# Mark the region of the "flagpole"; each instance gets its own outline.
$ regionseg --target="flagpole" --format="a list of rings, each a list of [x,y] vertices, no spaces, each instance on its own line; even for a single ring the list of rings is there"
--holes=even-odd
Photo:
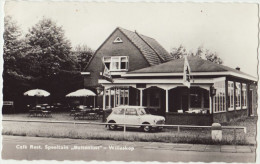
[[[190,107],[190,93],[191,81],[191,77],[190,73],[191,75],[191,70],[188,62],[187,55],[185,55],[184,58],[184,63],[183,78],[183,84],[188,87],[188,111]]]

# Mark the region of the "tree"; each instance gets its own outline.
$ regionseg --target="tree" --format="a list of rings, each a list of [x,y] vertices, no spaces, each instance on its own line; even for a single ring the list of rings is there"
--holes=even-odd
[[[207,49],[205,56],[207,60],[212,62],[215,63],[219,64],[223,64],[223,60],[220,58],[216,52],[213,53],[208,50]]]
[[[27,78],[25,77],[23,77],[20,69],[18,66],[19,61],[22,60],[26,50],[26,45],[21,39],[21,32],[19,27],[15,21],[13,20],[11,16],[6,16],[4,20],[4,34],[3,36],[4,40],[4,44],[3,48],[4,52],[3,51],[4,67],[4,73],[12,74],[12,75],[23,78]]]
[[[178,59],[183,58],[184,55],[191,56],[197,56],[201,58],[205,59],[214,63],[221,64],[223,64],[223,60],[220,58],[216,52],[212,52],[209,50],[208,49],[204,50],[203,46],[199,46],[196,52],[195,53],[191,51],[187,52],[186,48],[182,45],[181,45],[177,48],[173,48],[171,52],[170,53],[173,57],[173,59]]]
[[[77,45],[74,49],[74,51],[72,51],[72,57],[73,55],[76,61],[77,61],[78,65],[80,71],[83,71],[84,69],[88,64],[94,53],[94,51],[86,45],[82,44],[84,45]]]
[[[185,47],[182,45],[181,45],[177,48],[173,48],[171,52],[170,53],[173,57],[173,59],[178,59],[183,58],[183,55],[187,55],[188,54]]]
[[[22,93],[28,89],[30,87],[33,77],[28,74],[24,74],[23,70],[25,65],[29,63],[26,63],[25,57],[27,49],[27,45],[24,41],[22,37],[22,33],[19,27],[15,21],[13,20],[11,16],[6,16],[4,19],[4,32],[3,37],[4,41],[3,50],[4,68],[3,73],[3,98],[4,100],[8,100],[15,101],[15,106],[18,106],[20,111],[23,108],[20,102],[24,101],[23,100],[22,97]]]
[[[64,34],[64,30],[53,21],[50,19],[44,18],[39,21],[36,25],[29,29],[29,33],[26,36],[27,42],[30,47],[30,49],[27,54],[27,58],[34,62],[34,67],[37,67],[38,72],[34,72],[40,76],[48,76],[61,71],[71,71],[75,70],[76,63],[72,60],[70,55],[71,49],[71,43],[66,39]]]

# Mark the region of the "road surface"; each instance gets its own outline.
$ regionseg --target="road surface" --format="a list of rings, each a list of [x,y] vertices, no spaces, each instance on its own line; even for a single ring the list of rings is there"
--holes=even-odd
[[[247,146],[224,146],[204,145],[182,144],[159,143],[151,142],[131,142],[100,140],[63,139],[57,138],[30,137],[12,136],[7,136],[3,135],[3,140],[2,159],[29,160],[80,160],[89,161],[93,160],[100,161],[148,161],[171,162],[233,162],[242,163],[249,162],[251,163],[255,162],[255,152],[254,148]]]

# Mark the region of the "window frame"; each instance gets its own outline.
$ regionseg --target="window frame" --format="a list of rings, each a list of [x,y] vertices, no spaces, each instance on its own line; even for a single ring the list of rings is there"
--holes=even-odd
[[[236,108],[234,108],[235,106],[235,102],[234,104],[235,100],[234,83],[233,81],[228,81],[228,92],[229,102],[230,108],[228,105],[228,111],[232,111]],[[231,104],[232,104],[233,107],[231,107]],[[234,86],[231,85],[232,83],[233,85]],[[234,99],[233,100],[233,101],[230,100]],[[232,97],[233,94],[233,99]],[[230,102],[234,102],[232,103]]]
[[[236,82],[235,84],[236,88],[236,95],[235,93],[236,99],[236,105],[235,103],[236,107],[236,110],[241,110],[242,108],[242,104],[241,99],[242,101],[241,88],[241,83],[240,82]],[[239,100],[239,106],[237,106],[237,104],[238,100],[237,102],[238,98]]]
[[[104,64],[109,63],[110,63],[109,66],[108,70],[113,72],[114,70],[114,72],[119,71],[128,71],[129,69],[129,57],[127,56],[104,56],[103,59],[102,58]],[[125,69],[122,69],[121,67],[122,59],[125,58],[126,60],[126,62]],[[113,68],[113,63],[117,63],[118,61],[118,69]],[[107,60],[105,62],[105,59],[109,59]]]
[[[241,104],[242,109],[247,109],[248,104],[247,99],[247,84],[246,83],[242,83],[241,87],[242,85],[241,96],[241,100],[242,98],[244,103],[242,105],[242,101]]]
[[[225,81],[219,81],[221,82],[216,82],[214,85],[214,86],[216,89],[216,94],[213,98],[213,113],[220,113],[225,112],[227,111],[226,106],[226,94],[225,85]]]

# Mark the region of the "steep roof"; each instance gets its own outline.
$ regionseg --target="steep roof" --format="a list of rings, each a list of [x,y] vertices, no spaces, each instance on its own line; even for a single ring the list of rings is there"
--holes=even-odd
[[[191,73],[212,72],[232,72],[237,73],[243,75],[249,76],[253,78],[256,78],[252,76],[243,72],[237,70],[226,66],[214,63],[200,58],[195,56],[190,56],[192,57],[187,57],[188,61],[189,64],[191,69]],[[126,73],[128,74],[147,73],[181,73],[183,72],[184,64],[184,60],[183,58],[181,59],[171,60],[171,61],[154,66],[149,67]]]
[[[163,61],[168,61],[173,59],[173,56],[170,55],[156,40],[152,38],[145,36],[141,34],[137,34],[149,45],[150,45],[151,48],[159,55],[162,60],[163,58]]]
[[[132,43],[139,49],[146,59],[151,66],[160,64],[161,63],[168,61],[172,59],[172,56],[158,43],[155,39],[136,33],[138,32],[133,32],[122,28],[118,28],[121,32],[125,34]]]

